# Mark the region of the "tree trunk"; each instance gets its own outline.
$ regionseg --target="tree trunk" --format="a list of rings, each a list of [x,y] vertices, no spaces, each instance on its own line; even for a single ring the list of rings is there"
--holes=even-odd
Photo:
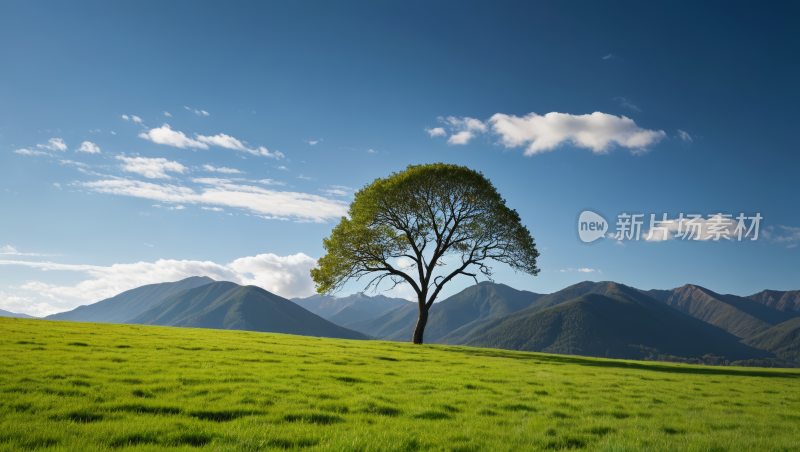
[[[416,325],[412,340],[413,344],[423,344],[423,335],[425,327],[427,322],[428,316],[428,309],[423,302],[421,303],[419,309],[419,314],[418,321]]]

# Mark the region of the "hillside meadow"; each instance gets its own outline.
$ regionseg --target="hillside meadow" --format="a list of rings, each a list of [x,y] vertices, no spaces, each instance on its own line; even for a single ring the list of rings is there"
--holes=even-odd
[[[262,450],[389,451],[513,451],[538,450],[635,451],[800,451],[800,373],[796,370],[710,367],[585,358],[488,349],[375,341],[358,341],[236,331],[64,322],[0,318],[0,450],[161,450],[258,451]]]

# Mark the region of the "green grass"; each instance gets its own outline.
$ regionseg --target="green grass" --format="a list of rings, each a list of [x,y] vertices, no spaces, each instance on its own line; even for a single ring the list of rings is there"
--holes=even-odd
[[[0,451],[37,450],[186,450],[465,451],[583,450],[612,451],[800,451],[800,374],[795,370],[709,367],[583,358],[499,350],[369,341],[354,341],[247,332],[44,321],[0,319]]]

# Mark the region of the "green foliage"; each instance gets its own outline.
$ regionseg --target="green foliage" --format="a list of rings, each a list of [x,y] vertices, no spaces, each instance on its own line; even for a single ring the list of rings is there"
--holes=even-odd
[[[797,450],[800,433],[800,374],[797,370],[714,367],[636,362],[433,345],[422,349],[406,343],[328,339],[254,332],[4,319],[0,322],[0,452],[27,450],[79,451],[138,450],[257,451],[287,450],[328,451],[389,451],[412,450],[451,451],[621,450],[674,451],[724,450],[728,451]],[[86,381],[90,387],[74,386],[74,381]],[[70,342],[82,342],[89,346],[68,346]]]
[[[536,266],[536,259],[539,255],[528,229],[522,225],[516,211],[508,208],[490,181],[478,172],[462,166],[439,163],[410,166],[404,171],[376,180],[358,192],[350,206],[349,217],[344,217],[324,242],[326,253],[311,272],[320,294],[329,294],[341,289],[347,281],[370,275],[368,287],[387,278],[395,284],[409,283],[429,308],[443,284],[459,274],[475,277],[477,273],[467,272],[471,265],[490,279],[492,272],[487,261],[492,260],[510,265],[514,270],[536,275],[539,270]],[[461,266],[446,276],[433,277],[435,269],[447,255],[460,256]],[[402,257],[410,259],[414,263],[411,272],[392,266],[391,260]]]

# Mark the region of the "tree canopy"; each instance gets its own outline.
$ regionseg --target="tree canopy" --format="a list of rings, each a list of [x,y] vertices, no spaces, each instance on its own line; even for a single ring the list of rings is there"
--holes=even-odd
[[[515,210],[509,208],[489,180],[479,172],[459,165],[437,163],[408,166],[406,170],[377,179],[357,192],[348,212],[324,241],[325,254],[310,272],[320,294],[330,294],[341,290],[348,281],[369,277],[367,288],[376,287],[387,278],[394,285],[408,283],[417,294],[420,315],[413,339],[413,343],[421,343],[428,312],[443,286],[457,275],[471,276],[476,280],[479,273],[492,280],[491,261],[502,262],[515,270],[533,275],[537,274],[536,260],[539,255],[532,237]],[[460,261],[452,272],[435,275],[446,257],[457,257]],[[405,258],[411,264],[404,267],[397,262]]]

